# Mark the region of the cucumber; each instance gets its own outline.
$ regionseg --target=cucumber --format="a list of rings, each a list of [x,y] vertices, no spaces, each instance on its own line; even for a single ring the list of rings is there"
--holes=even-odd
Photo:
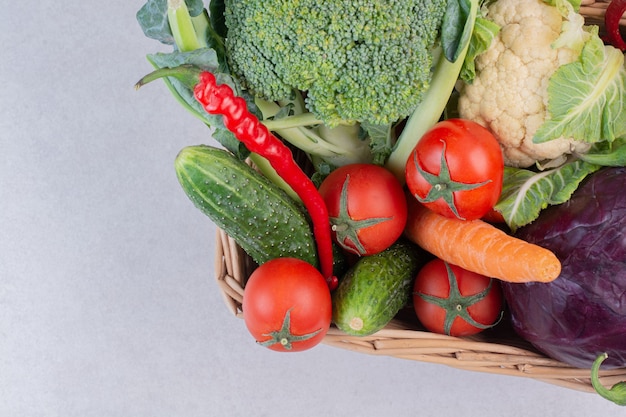
[[[362,258],[350,268],[340,282],[338,288],[332,293],[333,311],[333,321],[338,328],[347,334],[359,336],[364,336],[372,334],[386,326],[404,306],[408,304],[411,295],[413,280],[420,267],[425,263],[425,256],[422,250],[409,242],[402,240],[394,243],[391,247],[380,253]]]
[[[195,206],[238,243],[238,244],[258,265],[279,257],[295,257],[318,267],[316,246],[309,218],[301,203],[295,201],[276,185],[229,152],[222,149],[203,145],[185,147],[175,159],[175,168],[178,179],[184,191]]]

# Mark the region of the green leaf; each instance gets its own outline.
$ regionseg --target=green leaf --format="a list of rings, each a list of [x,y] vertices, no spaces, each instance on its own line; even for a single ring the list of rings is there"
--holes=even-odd
[[[455,62],[466,45],[469,41],[473,30],[473,25],[468,24],[470,16],[471,3],[467,0],[450,0],[447,4],[447,8],[443,20],[441,32],[441,42],[446,59],[451,62]]]
[[[598,36],[594,34],[585,45],[578,60],[560,67],[550,79],[548,87],[548,116],[545,122],[537,131],[533,141],[538,144],[560,137],[570,138],[589,143],[604,141],[612,141],[618,137],[626,135],[626,68],[624,64],[624,56],[618,49],[606,47]]]
[[[204,9],[204,5],[203,0],[185,0],[185,2],[191,16],[193,17],[198,16],[203,13]]]
[[[243,144],[235,138],[233,134],[224,127],[222,116],[209,114],[195,98],[191,89],[176,78],[169,77],[164,80],[170,91],[183,107],[210,127],[214,128],[213,138],[240,158],[245,158],[249,153]],[[219,83],[229,84],[236,91],[242,91],[235,80],[228,74],[221,73],[217,70],[219,64],[216,52],[208,47],[187,52],[160,53],[149,55],[148,59],[155,68],[176,67],[185,64],[191,64],[203,69],[214,73]],[[256,112],[256,106],[250,104],[250,99],[246,98],[252,112]]]
[[[168,21],[175,40],[175,43],[179,51],[190,51],[208,46],[206,42],[206,28],[208,25],[208,16],[201,14],[193,18],[185,2],[181,0],[168,0]],[[200,30],[197,32],[196,26],[200,25]]]
[[[145,35],[150,38],[161,42],[168,45],[174,45],[175,41],[168,20],[168,7],[167,0],[148,0],[140,9],[136,15],[137,20]],[[200,15],[204,9],[203,0],[185,0],[189,13],[192,17]]]
[[[136,15],[137,20],[145,35],[150,38],[157,40],[165,44],[170,45],[174,45],[174,38],[169,26],[167,14],[168,8],[166,0],[148,0],[140,9]]]
[[[580,9],[581,4],[581,0],[543,0],[545,3],[557,8],[560,10],[566,9],[566,8],[564,4],[566,2],[570,4],[576,12]]]
[[[217,35],[223,38],[225,38],[227,34],[227,27],[226,27],[224,14],[225,10],[225,4],[223,0],[211,0],[209,4],[209,14],[211,25],[214,29]]]
[[[588,175],[600,168],[600,166],[588,163],[581,160],[575,160],[557,168],[541,172],[509,167],[505,167],[503,189],[499,200],[494,209],[502,214],[507,224],[512,231],[531,222],[537,218],[542,210],[551,205],[561,204],[567,201],[583,179]]]
[[[240,159],[244,159],[250,155],[250,153],[243,143],[236,138],[233,133],[228,130],[223,126],[216,127],[213,133],[212,137],[219,143],[223,146],[230,151]]]
[[[361,126],[366,135],[370,140],[369,144],[373,157],[373,163],[379,165],[383,165],[391,153],[393,148],[391,141],[392,131],[392,125],[390,124],[380,125],[363,122]]]
[[[616,167],[621,166],[626,166],[626,137],[621,137],[612,142],[608,142],[606,141],[594,144],[589,152],[578,156],[580,159],[592,164],[607,166],[612,166]]]
[[[471,84],[476,75],[475,64],[476,57],[486,51],[491,45],[494,39],[500,31],[500,26],[493,22],[482,17],[477,17],[467,53],[465,59],[460,75],[460,78],[466,83]]]

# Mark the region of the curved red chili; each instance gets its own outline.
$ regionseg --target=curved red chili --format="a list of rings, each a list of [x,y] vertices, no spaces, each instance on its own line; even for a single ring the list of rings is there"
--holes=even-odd
[[[338,283],[337,277],[333,275],[333,255],[329,216],[326,206],[316,187],[310,179],[295,162],[291,150],[268,130],[248,109],[245,99],[235,95],[231,87],[226,84],[217,84],[215,76],[211,73],[206,71],[199,74],[199,81],[194,88],[194,96],[208,113],[223,115],[225,127],[252,152],[256,153],[266,158],[279,175],[289,184],[302,200],[310,215],[313,223],[313,231],[316,241],[321,272],[326,279],[330,289],[334,290]]]
[[[607,7],[605,14],[605,26],[607,33],[607,41],[615,47],[623,51],[626,51],[626,42],[622,36],[620,30],[620,20],[626,11],[626,0],[612,0]]]

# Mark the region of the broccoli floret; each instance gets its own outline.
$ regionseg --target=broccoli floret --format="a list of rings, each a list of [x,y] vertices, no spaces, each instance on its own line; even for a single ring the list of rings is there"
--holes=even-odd
[[[417,107],[430,83],[433,63],[432,51],[438,39],[447,0],[380,1],[368,0],[344,0],[320,2],[316,0],[279,0],[275,1],[247,0],[225,0],[225,21],[228,31],[225,45],[231,69],[254,94],[271,101],[288,99],[295,90],[306,91],[306,107],[328,126],[337,125],[340,121],[351,120],[381,125],[391,123],[406,117]]]

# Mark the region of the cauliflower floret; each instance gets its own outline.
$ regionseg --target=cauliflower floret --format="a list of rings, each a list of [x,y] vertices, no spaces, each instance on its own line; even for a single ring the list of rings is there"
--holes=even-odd
[[[555,159],[572,152],[586,152],[591,145],[568,138],[557,138],[541,144],[533,144],[533,136],[545,120],[548,95],[547,89],[549,79],[559,66],[575,61],[580,53],[566,47],[553,48],[552,44],[559,38],[564,20],[558,10],[540,0],[498,0],[489,7],[486,17],[500,26],[501,30],[487,51],[476,58],[476,77],[471,84],[460,84],[459,112],[461,117],[473,120],[488,128],[500,142],[506,165],[517,167],[528,167],[539,161]]]

